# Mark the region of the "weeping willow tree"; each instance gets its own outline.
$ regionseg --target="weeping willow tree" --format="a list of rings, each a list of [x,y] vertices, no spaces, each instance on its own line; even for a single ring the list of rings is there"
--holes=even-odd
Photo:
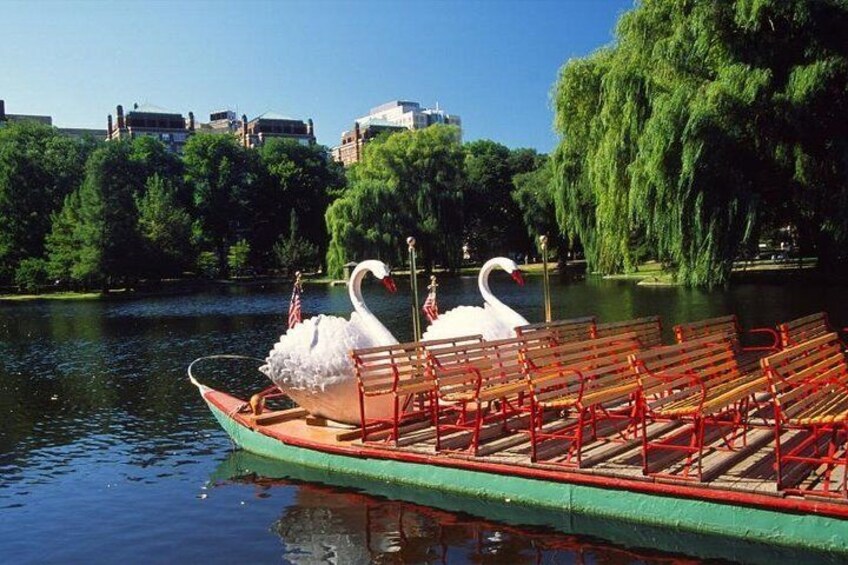
[[[407,253],[406,237],[412,235],[417,238],[419,251],[428,266],[438,263],[450,269],[459,265],[463,230],[462,211],[462,188],[465,184],[464,156],[458,129],[453,126],[436,125],[422,130],[396,133],[382,140],[374,140],[366,146],[362,161],[349,170],[348,188],[328,209],[325,216],[330,240],[327,256],[328,271],[331,276],[340,277],[346,262],[377,258],[396,264],[403,264]]]
[[[590,268],[605,273],[632,270],[637,264],[636,249],[645,244],[684,284],[709,286],[726,282],[739,249],[754,242],[762,226],[792,225],[816,252],[822,265],[845,262],[839,251],[848,239],[848,121],[844,118],[848,103],[848,46],[844,34],[848,20],[848,3],[844,0],[740,0],[724,2],[709,0],[644,0],[619,20],[616,43],[582,59],[570,60],[562,69],[554,89],[555,127],[563,138],[553,155],[556,210],[561,230],[583,242]]]

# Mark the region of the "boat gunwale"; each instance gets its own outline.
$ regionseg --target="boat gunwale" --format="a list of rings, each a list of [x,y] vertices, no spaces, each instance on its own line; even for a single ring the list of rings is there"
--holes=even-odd
[[[542,468],[481,460],[484,456],[472,459],[453,456],[449,454],[426,454],[417,452],[352,444],[335,445],[280,433],[266,426],[258,426],[233,409],[237,406],[244,405],[244,401],[227,393],[204,386],[201,392],[204,399],[240,426],[290,446],[332,455],[368,459],[386,460],[419,465],[427,465],[535,480],[682,499],[695,499],[707,502],[777,512],[783,514],[799,516],[812,515],[841,520],[848,520],[848,504],[816,499],[788,498],[780,493],[766,493],[744,492],[712,487],[707,484],[695,484],[642,477],[626,478],[594,473]]]

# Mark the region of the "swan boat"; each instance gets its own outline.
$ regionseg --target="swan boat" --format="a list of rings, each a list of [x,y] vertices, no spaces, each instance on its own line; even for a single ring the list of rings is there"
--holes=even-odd
[[[568,530],[583,519],[602,519],[659,529],[673,536],[718,536],[723,539],[744,540],[746,548],[761,546],[764,554],[772,554],[774,547],[813,552],[805,555],[807,562],[844,563],[848,556],[848,496],[831,489],[829,471],[823,493],[806,495],[783,490],[774,480],[773,433],[767,412],[759,413],[764,425],[745,425],[741,447],[727,449],[728,437],[722,434],[702,435],[707,457],[697,456],[698,476],[688,475],[692,458],[663,456],[659,462],[670,472],[651,472],[642,456],[644,446],[671,438],[665,445],[691,452],[691,445],[675,443],[685,425],[669,420],[643,421],[640,438],[625,435],[626,427],[602,419],[587,443],[582,466],[535,457],[536,442],[525,433],[528,426],[549,435],[557,432],[553,425],[571,425],[563,414],[553,414],[551,419],[518,411],[508,415],[506,401],[488,407],[499,420],[487,422],[479,405],[468,410],[478,418],[472,441],[473,451],[459,448],[470,436],[468,426],[443,436],[439,444],[440,426],[458,428],[448,423],[450,406],[443,415],[432,390],[416,389],[418,394],[428,394],[435,411],[429,416],[410,421],[398,419],[398,403],[393,404],[395,427],[370,428],[363,412],[359,426],[342,427],[315,416],[316,409],[295,390],[280,389],[300,406],[293,408],[282,406],[257,411],[251,402],[203,384],[189,370],[189,377],[213,415],[238,448],[301,469],[296,473],[342,484],[361,481],[439,493],[515,509],[514,516],[542,512],[555,517],[554,527]],[[376,421],[390,411],[389,404],[381,405],[368,414]],[[707,551],[702,557],[750,558]],[[350,391],[342,390],[337,399],[350,405]],[[351,283],[351,299],[361,299],[358,286]],[[621,436],[610,442],[597,440],[599,435]],[[479,347],[499,348],[498,342],[480,342]],[[802,344],[774,355],[779,356],[810,345]],[[592,350],[590,342],[582,341],[573,346]],[[564,443],[552,447],[572,449],[573,443]],[[832,333],[815,340],[834,340]],[[379,265],[371,265],[376,275],[380,278]],[[715,547],[734,547],[724,541]],[[466,342],[454,349],[467,350]],[[660,347],[693,347],[680,344]],[[834,486],[845,479],[835,477]],[[461,418],[467,417],[464,403]]]
[[[296,476],[342,485],[371,484],[393,484],[395,496],[401,491],[443,493],[446,499],[466,499],[478,505],[500,507],[503,516],[533,516],[535,511],[546,515],[548,524],[571,532],[578,523],[600,519],[622,522],[629,527],[659,528],[666,537],[687,539],[695,535],[720,538],[723,542],[703,547],[705,557],[741,558],[742,554],[713,553],[719,547],[734,547],[730,540],[744,540],[750,556],[758,545],[764,555],[772,555],[779,548],[820,552],[806,555],[807,562],[844,563],[848,556],[848,504],[830,500],[788,499],[764,488],[765,481],[752,481],[746,486],[646,481],[637,466],[619,467],[600,465],[594,468],[567,470],[505,459],[494,454],[474,457],[458,453],[431,453],[415,445],[396,447],[361,442],[359,430],[345,430],[315,422],[300,408],[267,412],[259,416],[252,416],[245,400],[194,381],[203,400],[236,446],[248,452],[285,463]],[[428,503],[439,507],[441,497],[428,496]]]

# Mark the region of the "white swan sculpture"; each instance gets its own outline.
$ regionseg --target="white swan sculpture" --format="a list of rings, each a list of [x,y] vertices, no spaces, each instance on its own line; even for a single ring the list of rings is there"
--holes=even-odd
[[[351,349],[397,344],[397,340],[366,306],[361,293],[361,283],[369,272],[382,282],[391,293],[396,289],[388,267],[379,260],[367,260],[358,264],[352,272],[348,290],[354,310],[349,320],[335,316],[320,315],[306,319],[282,335],[271,351],[260,371],[270,378],[284,393],[312,415],[344,423],[358,424],[360,420],[358,390],[350,353]],[[367,405],[368,413],[376,417],[389,416],[393,407],[391,402],[378,403],[378,399]]]
[[[488,277],[494,269],[500,268],[509,273],[518,284],[523,285],[524,281],[516,263],[508,258],[496,257],[486,262],[481,269],[478,278],[478,286],[484,301],[484,307],[460,306],[442,314],[429,326],[422,336],[423,341],[481,334],[485,340],[501,339],[516,336],[514,328],[529,323],[524,317],[495,297],[489,288]]]

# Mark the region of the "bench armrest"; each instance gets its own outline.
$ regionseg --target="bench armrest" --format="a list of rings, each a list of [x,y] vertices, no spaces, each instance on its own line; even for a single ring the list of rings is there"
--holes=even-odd
[[[771,339],[772,343],[769,345],[741,346],[744,351],[780,351],[780,338],[778,332],[772,328],[762,327],[760,328],[751,328],[744,333],[749,334],[753,334],[768,335]]]

